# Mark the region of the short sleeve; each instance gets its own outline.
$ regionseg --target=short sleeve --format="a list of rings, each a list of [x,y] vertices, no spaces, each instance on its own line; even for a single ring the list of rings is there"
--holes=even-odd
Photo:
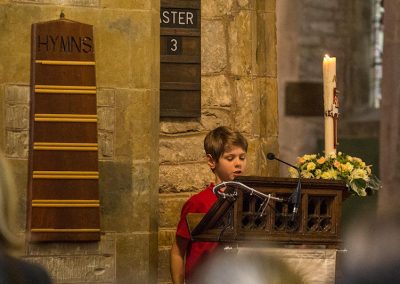
[[[190,198],[188,200],[183,206],[181,212],[180,220],[177,227],[176,236],[186,239],[191,240],[190,233],[188,227],[186,218],[189,213],[207,213],[216,200],[217,198],[213,192],[212,193],[213,184],[210,184],[207,188],[199,193],[194,195]]]
[[[182,238],[186,239],[190,239],[190,235],[187,223],[186,217],[188,213],[192,213],[196,212],[196,204],[197,203],[193,202],[193,198],[190,198],[184,205],[181,211],[181,215],[180,220],[177,227],[176,235]]]

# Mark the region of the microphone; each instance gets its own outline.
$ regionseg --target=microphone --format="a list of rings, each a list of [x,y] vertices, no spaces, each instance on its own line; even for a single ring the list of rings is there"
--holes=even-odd
[[[300,176],[300,169],[297,167],[280,159],[275,156],[275,154],[270,152],[270,153],[267,154],[267,158],[270,160],[276,160],[285,164],[297,170]]]
[[[292,221],[293,221],[296,214],[297,214],[300,203],[301,197],[301,172],[299,168],[276,157],[275,154],[270,152],[270,153],[267,154],[267,158],[270,160],[276,160],[289,166],[297,170],[298,174],[298,180],[297,185],[295,191],[291,196],[289,199],[294,205],[292,215]]]

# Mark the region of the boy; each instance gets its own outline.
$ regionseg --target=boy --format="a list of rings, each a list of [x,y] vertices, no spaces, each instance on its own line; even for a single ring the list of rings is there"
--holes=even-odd
[[[217,197],[212,191],[214,183],[211,183],[208,187],[199,193],[191,197],[183,206],[179,223],[177,228],[176,239],[171,249],[171,274],[173,283],[190,283],[190,278],[196,268],[202,261],[209,254],[219,245],[215,242],[191,242],[186,220],[187,213],[207,213],[217,199]],[[221,126],[208,133],[204,140],[204,147],[206,154],[208,165],[215,175],[215,185],[224,181],[230,181],[244,173],[246,166],[246,154],[248,145],[245,137],[241,134],[232,130],[227,127]]]

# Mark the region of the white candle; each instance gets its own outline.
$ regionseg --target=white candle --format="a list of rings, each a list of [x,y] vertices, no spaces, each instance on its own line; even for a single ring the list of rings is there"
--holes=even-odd
[[[337,128],[338,108],[338,104],[336,90],[336,58],[325,55],[323,62],[323,74],[324,96],[324,104],[325,138],[325,154],[326,156],[332,153],[336,154],[337,138]]]

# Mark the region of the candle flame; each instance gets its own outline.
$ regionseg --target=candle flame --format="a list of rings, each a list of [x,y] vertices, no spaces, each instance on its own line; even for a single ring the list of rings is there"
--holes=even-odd
[[[327,54],[325,54],[325,58],[329,59],[331,57]]]

